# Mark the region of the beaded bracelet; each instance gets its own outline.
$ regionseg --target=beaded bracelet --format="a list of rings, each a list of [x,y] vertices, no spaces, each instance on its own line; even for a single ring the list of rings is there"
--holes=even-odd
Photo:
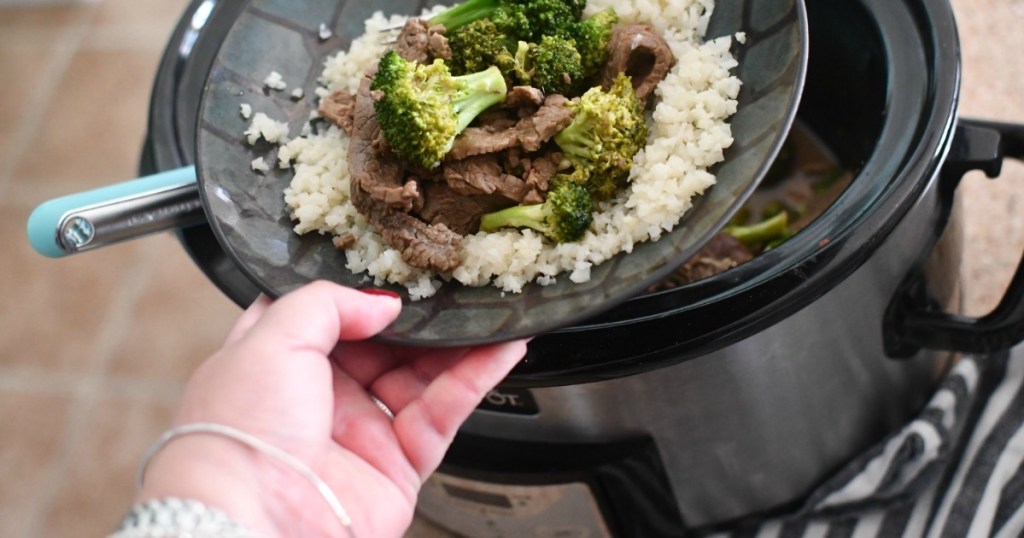
[[[168,497],[147,500],[134,506],[122,520],[116,532],[106,538],[178,538],[182,537],[197,538],[259,538],[259,536],[232,519],[222,512],[204,505],[197,501]]]

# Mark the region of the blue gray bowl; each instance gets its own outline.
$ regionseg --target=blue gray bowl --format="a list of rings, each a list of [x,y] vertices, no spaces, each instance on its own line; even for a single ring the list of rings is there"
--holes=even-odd
[[[407,302],[398,320],[377,338],[384,342],[425,346],[474,345],[536,335],[577,323],[607,310],[636,295],[680,266],[729,221],[766,173],[786,137],[797,110],[807,63],[807,25],[802,0],[717,0],[706,38],[745,33],[746,41],[732,50],[739,63],[736,73],[743,83],[738,110],[731,120],[735,141],[715,170],[717,183],[700,197],[672,232],[653,242],[644,243],[592,269],[590,282],[576,284],[563,277],[550,286],[528,285],[521,294],[503,293],[496,287],[470,287],[448,282],[431,298]],[[287,0],[251,0],[226,38],[209,73],[197,131],[197,170],[201,195],[211,227],[227,254],[264,293],[276,297],[314,280],[326,279],[356,288],[368,286],[366,274],[354,274],[345,267],[345,257],[325,235],[295,235],[282,194],[291,179],[292,171],[275,169],[261,175],[250,171],[251,160],[266,154],[268,148],[245,145],[241,135],[249,123],[238,112],[242,101],[278,120],[287,120],[293,133],[299,131],[317,102],[312,92],[325,59],[363,33],[363,22],[375,12],[415,14],[434,2],[317,0],[307,1],[300,10]],[[300,81],[307,94],[297,101],[286,92],[266,92],[262,82],[271,71],[278,71],[294,88]],[[325,23],[333,35],[324,41],[320,36],[320,25]]]

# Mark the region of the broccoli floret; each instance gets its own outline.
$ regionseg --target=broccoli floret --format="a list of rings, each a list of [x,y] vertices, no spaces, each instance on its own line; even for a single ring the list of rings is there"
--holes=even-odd
[[[508,36],[498,30],[490,19],[479,19],[446,34],[452,54],[448,64],[451,71],[455,76],[484,70],[492,65],[497,65],[497,57],[509,54],[509,45],[514,43]]]
[[[526,5],[508,2],[507,1],[490,16],[490,19],[500,31],[515,40],[526,40],[531,38],[534,33],[534,25],[527,12]]]
[[[517,0],[522,6],[526,18],[529,22],[531,33],[528,37],[522,38],[530,42],[537,43],[545,36],[556,36],[571,39],[574,26],[580,19],[584,2],[574,0]]]
[[[492,17],[498,9],[508,4],[510,0],[468,0],[455,5],[428,20],[431,25],[443,25],[448,31],[452,31],[480,19]]]
[[[493,65],[500,69],[505,78],[507,86],[511,86],[529,83],[530,76],[525,67],[529,45],[525,42],[512,40],[505,34],[499,31],[490,19],[480,19],[451,32],[448,39],[452,54],[448,64],[452,74],[457,75],[481,71]]]
[[[568,6],[573,20],[578,21],[582,19],[582,16],[587,4],[587,0],[562,0],[562,3]]]
[[[493,66],[483,71],[454,77],[440,59],[431,64],[423,65],[405,60],[392,50],[385,54],[380,63],[370,89],[382,93],[374,105],[377,120],[387,143],[400,158],[428,169],[435,167],[452,147],[456,136],[469,125],[476,116],[491,106],[504,100],[508,89],[499,69]]]
[[[577,48],[581,56],[584,73],[587,78],[596,76],[608,61],[608,44],[614,27],[619,21],[618,15],[613,8],[607,8],[574,25],[572,34]]]
[[[508,86],[521,85],[533,85],[548,93],[570,94],[574,88],[580,88],[583,74],[580,56],[571,40],[553,36],[544,36],[538,44],[530,44],[524,41],[513,42],[488,19],[481,19],[453,31],[449,37],[452,55],[447,64],[454,75],[481,71],[491,66],[497,66],[504,76]]]
[[[569,95],[575,93],[573,90],[580,87],[583,79],[583,68],[581,62],[581,55],[576,49],[574,41],[559,37],[546,35],[541,39],[540,43],[530,46],[528,65],[532,73],[531,84],[539,88],[546,93]]]
[[[455,30],[477,20],[487,18],[492,20],[500,31],[514,40],[537,41],[544,35],[557,35],[570,38],[573,24],[580,19],[585,0],[467,0],[439,14],[430,19],[429,23],[443,25],[449,31]]]
[[[550,239],[558,243],[578,241],[590,226],[593,218],[593,201],[587,189],[571,181],[560,180],[557,175],[552,181],[552,187],[544,203],[540,204],[516,206],[484,215],[481,221],[480,231],[493,232],[503,227],[530,228],[543,234]]]
[[[511,85],[529,85],[532,77],[531,73],[527,70],[527,66],[530,49],[529,43],[522,41],[518,41],[515,52],[507,55],[499,55],[496,61],[499,68],[505,75],[507,81],[510,81]]]
[[[757,249],[787,238],[791,235],[788,225],[788,212],[782,210],[770,218],[750,225],[735,225],[727,226],[723,231],[737,239],[749,248]]]
[[[621,73],[606,92],[600,87],[592,88],[582,95],[578,101],[571,101],[568,105],[575,113],[572,123],[552,138],[577,170],[574,174],[576,181],[584,182],[597,199],[602,200],[610,197],[625,184],[628,178],[634,156],[646,143],[647,131],[642,104],[636,97],[629,77]]]

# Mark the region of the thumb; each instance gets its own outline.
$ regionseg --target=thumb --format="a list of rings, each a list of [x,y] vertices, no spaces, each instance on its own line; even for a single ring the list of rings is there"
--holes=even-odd
[[[401,301],[397,296],[367,293],[325,281],[317,281],[283,296],[269,306],[252,327],[247,335],[261,346],[265,345],[275,349],[301,347],[328,355],[340,340],[363,340],[379,333],[397,318],[401,309]]]

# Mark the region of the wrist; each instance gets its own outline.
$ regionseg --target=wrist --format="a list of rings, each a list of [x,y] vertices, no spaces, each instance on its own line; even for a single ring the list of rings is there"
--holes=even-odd
[[[143,462],[144,477],[140,475],[141,485],[136,502],[167,497],[177,497],[195,500],[217,509],[262,535],[287,536],[324,536],[336,534],[337,517],[348,529],[348,516],[329,487],[304,464],[282,450],[242,431],[214,423],[191,423],[168,431],[151,450],[150,459]]]
[[[258,465],[254,454],[250,449],[231,440],[208,435],[191,435],[175,439],[154,456],[146,471],[145,480],[136,497],[136,503],[166,497],[191,499],[220,510],[252,531],[261,535],[274,535],[275,528],[266,509]]]

